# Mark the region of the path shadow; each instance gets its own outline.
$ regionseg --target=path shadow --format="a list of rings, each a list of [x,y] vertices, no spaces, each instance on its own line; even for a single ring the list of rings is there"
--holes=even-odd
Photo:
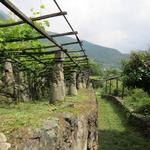
[[[145,138],[140,136],[140,134],[135,134],[137,133],[127,131],[123,132],[114,131],[108,130],[99,130],[99,150],[150,150],[150,139],[145,139]]]
[[[114,111],[118,116],[121,121],[123,126],[125,127],[125,131],[119,132],[120,131],[113,129],[115,130],[99,130],[99,150],[150,150],[150,139],[146,138],[139,133],[141,132],[137,132],[137,131],[134,126],[129,125],[128,121],[126,117],[126,113],[121,110],[123,109],[119,108],[116,104],[115,105],[112,101],[104,99],[106,102],[110,104]]]
[[[129,124],[126,114],[127,113],[123,111],[122,108],[121,109],[118,105],[114,104],[116,103],[110,100],[104,99],[105,102],[110,104],[114,111],[118,116],[121,121],[123,126],[128,130],[129,128],[133,130],[133,129],[136,130],[134,127]]]

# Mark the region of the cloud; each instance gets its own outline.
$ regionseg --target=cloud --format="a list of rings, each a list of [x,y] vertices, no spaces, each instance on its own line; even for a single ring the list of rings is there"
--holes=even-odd
[[[63,10],[68,12],[68,17],[72,25],[73,25],[76,31],[78,29],[80,38],[89,41],[106,46],[116,48],[123,52],[128,52],[133,49],[146,49],[150,41],[150,33],[149,35],[150,27],[150,1],[148,0],[57,0]],[[30,16],[30,8],[33,7],[37,8],[40,4],[40,0],[25,0],[27,1],[19,0],[13,0],[14,3],[25,12]],[[49,30],[60,32],[63,32],[70,29],[66,27],[66,24],[62,17],[55,19],[50,19],[51,28]],[[45,14],[50,13],[58,11],[52,0],[41,0],[46,6],[46,10],[42,13]]]

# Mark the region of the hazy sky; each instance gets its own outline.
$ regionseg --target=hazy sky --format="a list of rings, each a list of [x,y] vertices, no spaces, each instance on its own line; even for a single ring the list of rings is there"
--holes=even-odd
[[[63,10],[68,12],[68,18],[73,26],[79,33],[80,38],[97,44],[109,47],[115,48],[125,53],[131,50],[140,49],[146,49],[150,47],[150,0],[57,0]],[[40,4],[40,0],[12,0],[14,3],[16,5],[29,15],[30,15],[30,8],[34,7],[35,9],[39,9]],[[51,26],[49,30],[57,32],[65,32],[66,30],[70,31],[69,28],[66,28],[66,25],[62,17],[58,17],[56,18],[50,19]],[[41,0],[41,3],[44,3],[46,6],[46,10],[42,14],[52,13],[58,11],[55,6],[52,0]],[[1,5],[0,9],[4,9]]]

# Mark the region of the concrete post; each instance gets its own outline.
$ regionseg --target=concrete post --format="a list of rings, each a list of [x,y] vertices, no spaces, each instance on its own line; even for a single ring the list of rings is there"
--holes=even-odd
[[[82,74],[82,78],[83,88],[87,88],[88,80],[88,73],[86,71]]]
[[[55,55],[56,61],[53,66],[52,77],[51,92],[51,98],[50,102],[55,103],[57,101],[64,100],[65,95],[65,91],[64,76],[64,71],[62,62],[64,59],[64,54],[63,52],[59,52]]]
[[[85,88],[86,88],[86,80],[83,72],[82,77],[82,87]]]
[[[76,96],[78,94],[77,91],[77,86],[76,82],[77,84],[76,79],[76,70],[73,70],[70,74],[69,87],[69,89],[68,94],[74,96]]]
[[[82,74],[80,73],[78,73],[77,78],[77,89],[82,89],[83,88],[82,81]]]

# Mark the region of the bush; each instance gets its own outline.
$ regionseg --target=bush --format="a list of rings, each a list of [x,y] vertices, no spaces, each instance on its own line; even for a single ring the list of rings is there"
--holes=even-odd
[[[150,104],[146,104],[148,105],[143,106],[136,110],[138,111],[135,112],[146,115],[150,115]]]
[[[123,64],[123,80],[125,85],[129,88],[140,88],[147,92],[150,96],[150,60],[150,50],[148,51],[132,52],[130,55],[130,56],[129,60],[124,61]]]
[[[149,95],[145,92],[143,91],[145,90],[139,89],[132,89],[134,90],[130,90],[129,96],[125,97],[125,101],[124,102],[127,107],[132,108],[135,112],[144,113],[148,113],[148,111],[150,116],[150,111],[147,110],[149,107],[150,109],[149,105],[150,107],[150,99]]]

